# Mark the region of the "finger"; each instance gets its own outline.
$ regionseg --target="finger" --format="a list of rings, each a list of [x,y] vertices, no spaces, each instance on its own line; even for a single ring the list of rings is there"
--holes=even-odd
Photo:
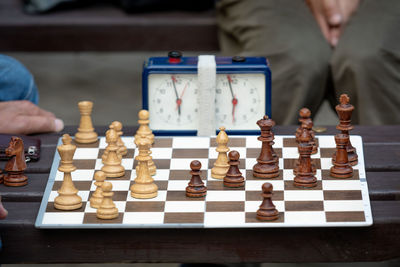
[[[5,219],[7,216],[8,214],[8,212],[3,206],[1,201],[1,197],[0,200],[0,219]]]
[[[328,25],[324,17],[320,15],[316,15],[315,18],[320,28],[323,35],[328,42],[330,42],[329,26]]]
[[[324,0],[323,3],[323,11],[327,21],[330,26],[340,26],[343,21],[343,18],[341,13],[341,9],[338,1],[336,0]]]
[[[55,118],[44,116],[40,116],[34,115],[36,116],[18,115],[12,123],[14,125],[9,128],[13,128],[13,133],[26,134],[40,133],[51,132],[59,132],[64,128],[64,124],[62,120]]]
[[[31,102],[26,100],[22,100],[20,101],[12,101],[11,100],[13,109],[19,110],[18,111],[19,114],[28,115],[33,115],[50,117],[55,118],[55,116],[53,113],[40,108],[38,106]]]
[[[330,29],[330,34],[329,43],[330,43],[332,47],[336,47],[338,43],[342,30],[342,27],[334,27]]]

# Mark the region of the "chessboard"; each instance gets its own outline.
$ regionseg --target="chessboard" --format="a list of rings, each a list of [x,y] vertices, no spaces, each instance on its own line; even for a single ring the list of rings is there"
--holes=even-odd
[[[54,201],[63,178],[63,173],[58,171],[60,157],[56,151],[50,174],[35,226],[39,228],[215,228],[238,227],[307,227],[368,226],[373,224],[365,170],[362,140],[361,136],[350,136],[351,143],[357,150],[359,162],[354,168],[353,178],[343,179],[332,178],[329,173],[336,145],[333,135],[317,136],[318,153],[311,156],[317,170],[318,185],[310,189],[297,188],[293,184],[293,169],[299,156],[296,142],[294,136],[285,136],[275,135],[274,149],[279,157],[280,175],[273,179],[264,179],[253,177],[252,169],[260,152],[261,142],[257,140],[257,136],[230,136],[228,145],[231,150],[237,150],[240,154],[240,163],[239,168],[246,180],[243,188],[225,188],[222,181],[211,177],[211,169],[217,157],[215,137],[156,137],[152,150],[152,156],[158,172],[153,177],[159,189],[157,197],[152,199],[132,199],[129,189],[136,175],[135,167],[137,163],[134,159],[138,152],[133,137],[121,137],[128,149],[128,153],[121,161],[127,172],[120,178],[107,178],[113,185],[113,199],[119,211],[118,219],[104,220],[96,218],[96,210],[90,207],[89,199],[96,187],[93,180],[94,172],[102,167],[101,156],[106,146],[105,138],[101,136],[95,144],[78,145],[74,157],[74,164],[78,169],[72,173],[72,179],[83,201],[82,208],[71,211],[62,211],[54,208]],[[261,187],[264,182],[270,182],[273,186],[273,202],[279,212],[279,220],[264,222],[256,220],[256,212],[262,201]],[[207,187],[207,196],[200,198],[188,198],[185,194],[185,189],[190,179],[190,161],[197,159],[203,164],[201,177]]]

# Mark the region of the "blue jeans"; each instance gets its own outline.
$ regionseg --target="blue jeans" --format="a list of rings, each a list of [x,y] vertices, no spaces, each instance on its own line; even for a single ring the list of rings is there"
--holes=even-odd
[[[21,63],[14,59],[10,57],[4,55],[0,55],[0,101],[23,100],[28,100],[38,105],[39,97],[38,90],[35,83],[32,75]]]

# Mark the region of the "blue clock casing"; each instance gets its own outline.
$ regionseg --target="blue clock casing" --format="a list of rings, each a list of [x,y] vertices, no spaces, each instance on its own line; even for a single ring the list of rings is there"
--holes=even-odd
[[[181,57],[179,54],[175,57],[151,57],[143,64],[142,83],[142,108],[148,110],[149,108],[149,75],[154,74],[197,74],[198,57]],[[266,58],[262,57],[215,57],[217,74],[261,74],[265,75],[265,114],[271,117],[271,73]],[[177,129],[175,130],[152,129],[155,135],[164,136],[185,136],[196,135],[197,131],[195,130],[183,130]],[[231,130],[227,129],[227,133],[231,135],[240,135],[259,134],[260,130],[250,130],[246,129],[236,130]],[[217,135],[219,130],[215,130]],[[262,117],[253,122],[255,122]]]

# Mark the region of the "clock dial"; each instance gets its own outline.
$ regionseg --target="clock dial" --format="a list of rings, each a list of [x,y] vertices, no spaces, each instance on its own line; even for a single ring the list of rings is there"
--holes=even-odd
[[[197,79],[196,75],[186,74],[158,74],[156,75],[149,75],[149,107],[151,119],[150,126],[157,125],[157,128],[168,129],[195,129],[197,125],[198,100],[197,97]]]
[[[220,74],[217,76],[216,97],[216,116],[218,125],[223,125],[229,129],[257,129],[256,126],[255,121],[265,115],[265,76],[262,74]]]

